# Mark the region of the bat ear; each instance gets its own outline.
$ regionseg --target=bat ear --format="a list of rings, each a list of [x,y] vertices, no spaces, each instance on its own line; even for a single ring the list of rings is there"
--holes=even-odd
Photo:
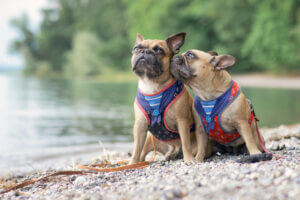
[[[135,44],[137,44],[143,41],[144,39],[144,38],[141,34],[137,33],[136,41]]]
[[[177,54],[184,43],[186,34],[185,32],[181,32],[181,33],[174,34],[166,38],[166,42],[170,50],[171,50],[173,54]]]
[[[222,55],[218,56],[214,56],[213,59],[209,62],[214,65],[215,69],[220,70],[225,69],[229,67],[234,65],[236,61],[236,60],[233,56],[229,55]]]

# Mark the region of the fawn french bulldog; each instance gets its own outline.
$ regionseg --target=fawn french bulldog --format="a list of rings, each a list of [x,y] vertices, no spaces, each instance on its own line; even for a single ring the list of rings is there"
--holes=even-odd
[[[264,139],[259,137],[255,126],[256,124],[254,111],[250,102],[241,91],[237,83],[233,81],[229,73],[223,70],[235,64],[236,60],[232,55],[219,55],[215,52],[205,52],[197,50],[190,50],[172,59],[171,64],[171,72],[176,78],[190,87],[195,94],[193,109],[193,113],[196,124],[197,151],[196,160],[203,161],[204,157],[211,154],[211,148],[210,144],[215,143],[221,145],[232,147],[239,147],[245,144],[247,148],[243,148],[250,154],[249,159],[253,160],[268,160],[272,158],[272,154],[263,154],[263,149],[260,143],[264,144]]]
[[[169,36],[164,40],[152,40],[146,39],[138,33],[133,49],[131,62],[132,66],[132,71],[139,77],[137,94],[134,105],[135,117],[135,121],[133,130],[134,138],[134,144],[133,153],[130,162],[132,164],[140,161],[144,161],[147,153],[153,150],[151,142],[151,133],[154,137],[154,142],[156,150],[165,155],[167,160],[175,157],[182,148],[184,162],[191,163],[194,159],[191,148],[191,140],[195,140],[194,132],[191,133],[191,127],[194,123],[192,109],[193,99],[182,83],[174,79],[170,72],[170,61],[173,56],[178,53],[180,48],[184,43],[186,33],[180,33]]]

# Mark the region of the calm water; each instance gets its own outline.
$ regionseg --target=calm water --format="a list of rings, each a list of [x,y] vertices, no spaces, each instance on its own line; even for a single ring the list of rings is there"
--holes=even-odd
[[[110,84],[112,83],[101,83],[86,81],[52,80],[42,80],[31,78],[23,78],[19,76],[0,75],[0,164],[0,169],[14,165],[21,164],[25,161],[29,162],[41,159],[46,155],[49,157],[59,155],[63,152],[83,151],[87,146],[92,147],[97,144],[98,140],[108,144],[118,143],[117,149],[120,143],[127,143],[133,141],[131,136],[133,121],[133,103],[136,92],[136,84],[132,83]],[[261,121],[259,126],[266,126],[271,127],[283,124],[300,123],[300,90],[272,89],[263,89],[243,88],[243,92],[252,100],[257,114]]]

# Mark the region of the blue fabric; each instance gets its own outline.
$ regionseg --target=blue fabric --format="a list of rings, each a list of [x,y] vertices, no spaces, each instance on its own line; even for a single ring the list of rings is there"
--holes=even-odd
[[[168,131],[164,123],[163,116],[164,118],[164,113],[168,105],[173,101],[176,96],[183,92],[184,86],[184,84],[178,81],[177,80],[174,84],[164,91],[154,96],[151,96],[143,95],[138,89],[137,94],[137,100],[141,107],[144,109],[150,120],[149,130],[158,140],[165,141],[169,141],[177,139],[181,138],[180,137],[177,131]]]
[[[214,107],[216,103],[216,100],[211,100],[213,101],[201,101],[201,104],[203,108],[206,115],[206,120],[207,122],[211,122],[211,114]]]
[[[145,96],[145,99],[149,104],[152,110],[153,110],[152,115],[157,116],[160,114],[160,107],[162,96],[162,94],[157,94],[159,95],[151,96]]]
[[[195,97],[194,102],[194,106],[202,121],[204,127],[207,134],[209,134],[210,130],[213,130],[214,128],[214,122],[215,121],[211,120],[215,118],[215,116],[220,115],[227,106],[237,97],[240,92],[240,89],[233,99],[229,102],[228,101],[231,95],[231,89],[233,85],[234,82],[232,82],[231,87],[223,94],[221,96],[214,100],[212,101],[215,101],[215,104],[212,110],[210,115],[206,114],[206,112],[202,105],[203,102],[204,104],[208,101],[203,101],[197,96]],[[202,116],[206,119],[207,123],[205,126],[205,124],[201,116]],[[226,132],[225,130],[222,131]],[[220,125],[222,128],[221,124]]]

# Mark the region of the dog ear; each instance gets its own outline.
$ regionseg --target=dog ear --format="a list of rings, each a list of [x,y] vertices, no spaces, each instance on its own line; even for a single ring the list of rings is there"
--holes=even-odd
[[[136,41],[135,44],[137,44],[143,41],[144,39],[144,38],[141,34],[137,33]]]
[[[184,43],[186,34],[185,32],[179,32],[181,33],[174,34],[166,38],[166,42],[169,48],[172,52],[173,54],[177,54],[179,51],[179,50]]]
[[[218,56],[218,53],[214,51],[208,51],[207,53],[213,56]]]
[[[236,60],[233,56],[229,55],[221,55],[219,56],[215,56],[211,59],[210,63],[214,65],[215,69],[220,70],[227,68],[234,65],[236,61]]]

